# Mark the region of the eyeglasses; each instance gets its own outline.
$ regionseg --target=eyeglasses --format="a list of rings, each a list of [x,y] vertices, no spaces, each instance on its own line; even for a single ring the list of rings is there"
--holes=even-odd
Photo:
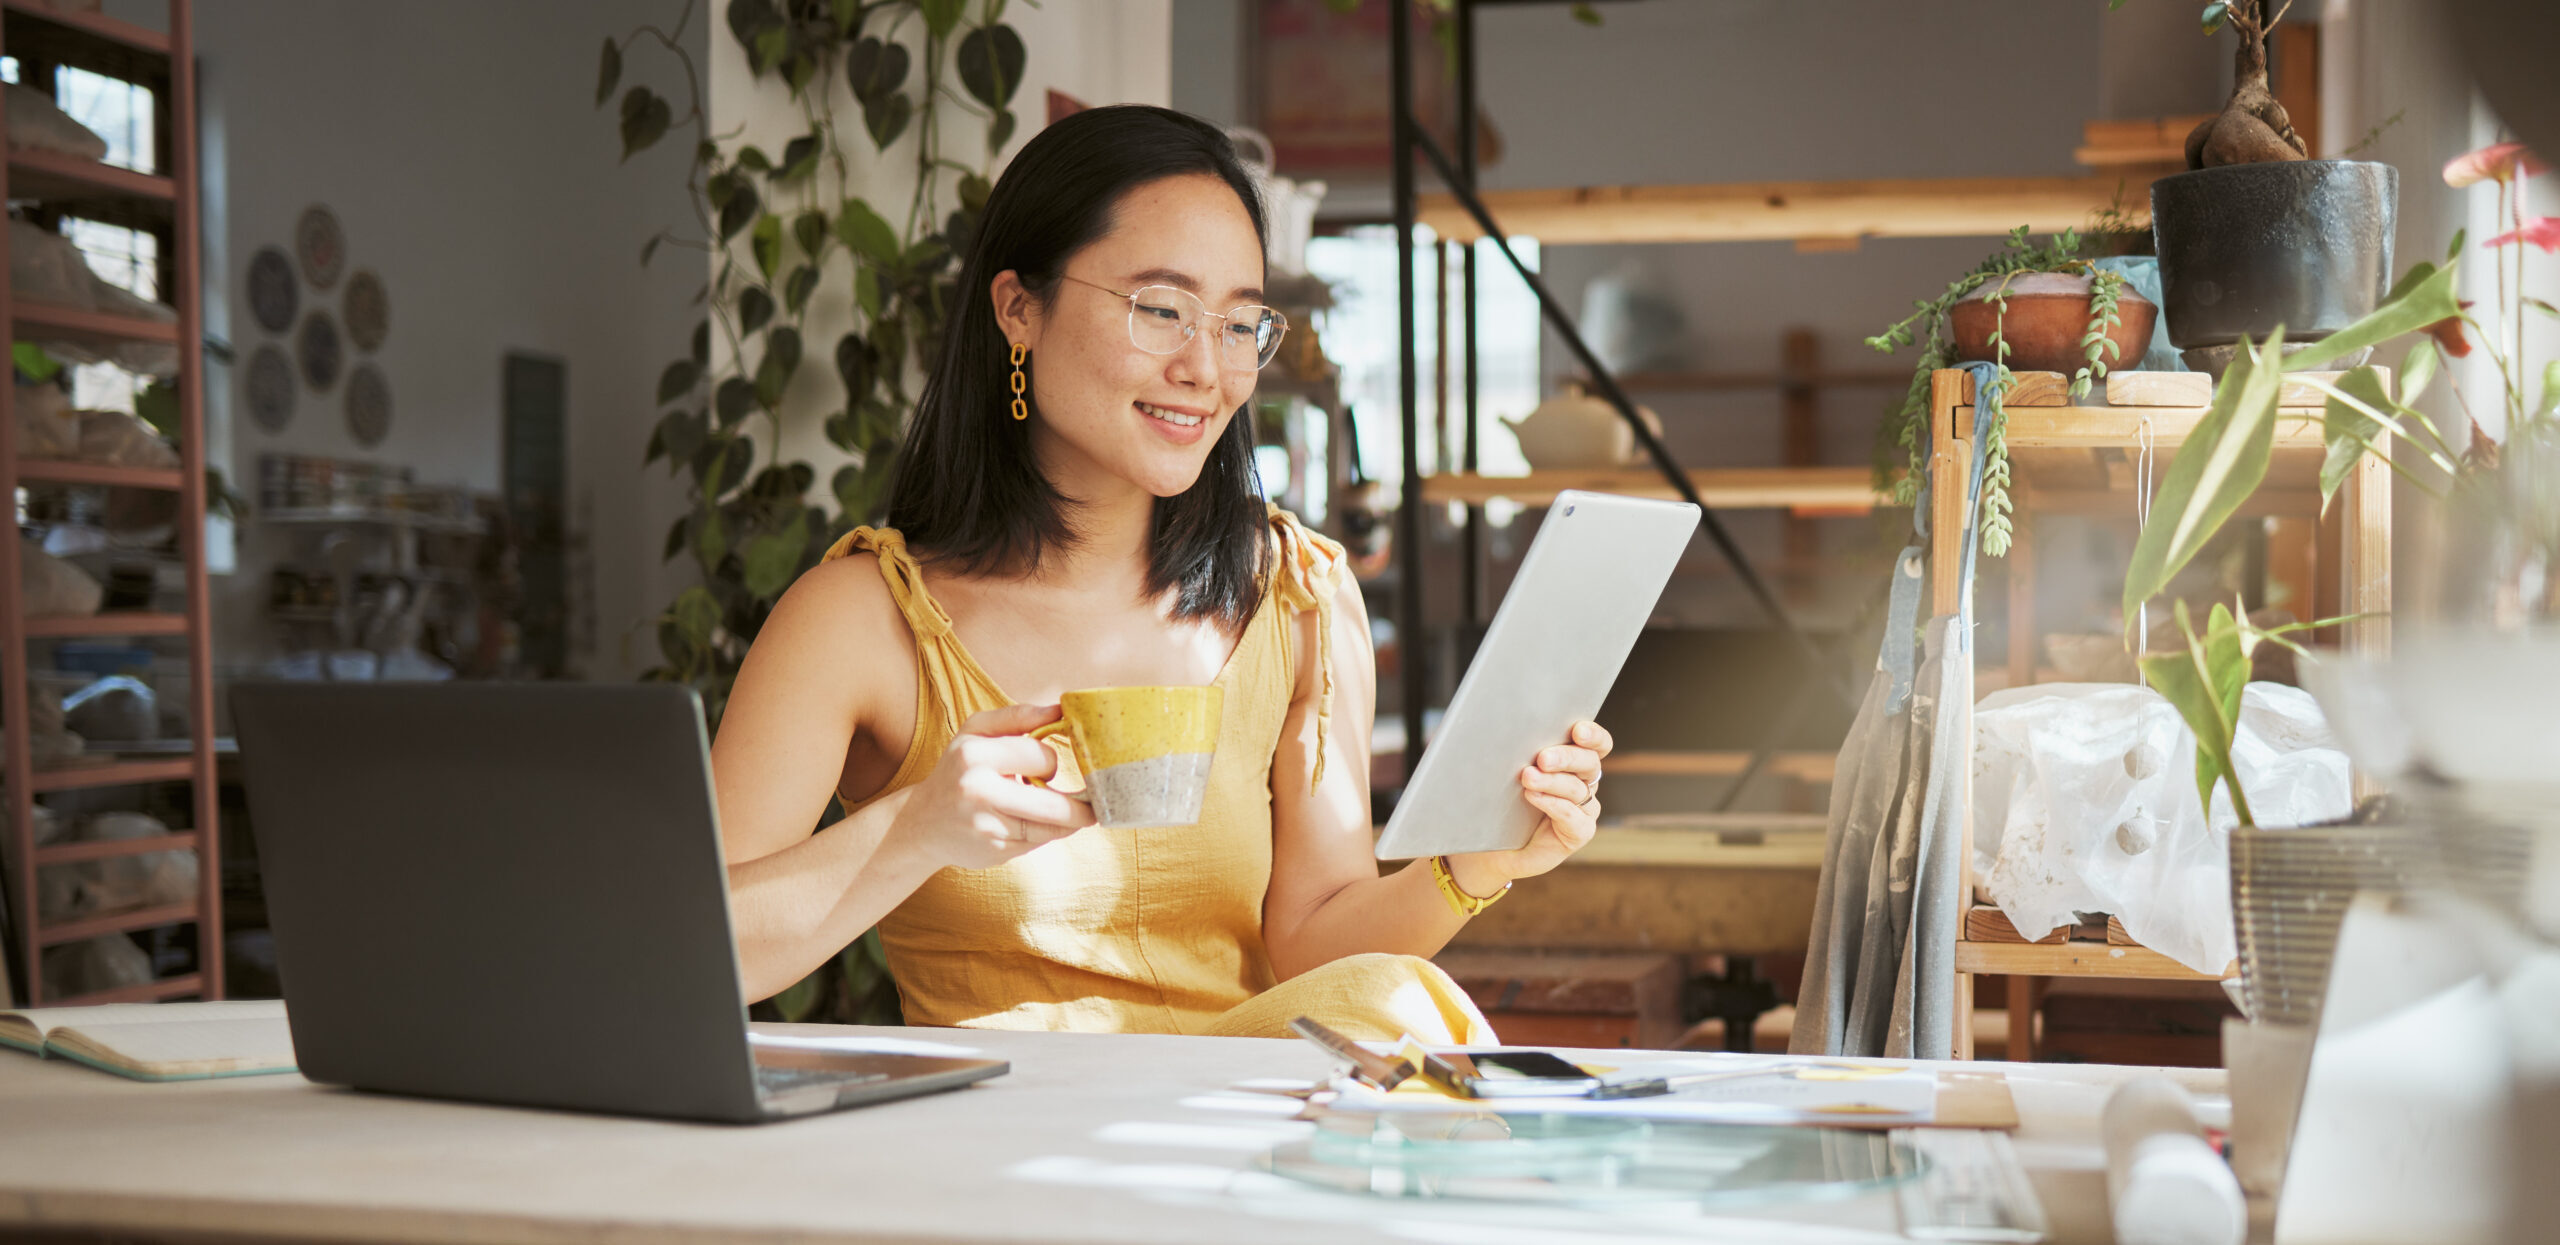
[[[1128,324],[1131,340],[1138,349],[1154,355],[1173,355],[1185,349],[1197,336],[1204,321],[1218,321],[1214,339],[1219,364],[1233,371],[1258,371],[1271,361],[1288,327],[1285,316],[1269,306],[1241,305],[1221,314],[1208,311],[1202,300],[1187,290],[1154,283],[1126,293],[1079,278],[1064,275],[1063,279],[1129,300],[1130,309]]]

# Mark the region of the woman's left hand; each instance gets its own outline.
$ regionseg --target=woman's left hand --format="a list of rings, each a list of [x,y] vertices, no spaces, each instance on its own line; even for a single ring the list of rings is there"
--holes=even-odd
[[[1447,857],[1453,878],[1470,895],[1490,895],[1512,881],[1549,872],[1593,839],[1601,809],[1597,796],[1603,760],[1613,749],[1613,739],[1603,727],[1588,721],[1573,725],[1566,742],[1543,749],[1519,777],[1524,798],[1544,816],[1525,846],[1508,851],[1455,854]]]

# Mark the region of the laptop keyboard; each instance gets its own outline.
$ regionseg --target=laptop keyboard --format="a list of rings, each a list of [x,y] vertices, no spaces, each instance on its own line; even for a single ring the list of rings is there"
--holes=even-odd
[[[822,1085],[837,1088],[853,1086],[887,1079],[887,1074],[879,1072],[856,1073],[838,1069],[814,1069],[784,1068],[758,1065],[755,1070],[759,1094],[769,1096]]]

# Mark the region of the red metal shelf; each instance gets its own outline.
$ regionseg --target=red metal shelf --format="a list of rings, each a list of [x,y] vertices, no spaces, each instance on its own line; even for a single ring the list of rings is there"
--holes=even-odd
[[[183,473],[176,469],[134,468],[56,459],[22,458],[19,463],[19,482],[39,482],[149,488],[177,491],[183,487]]]
[[[173,636],[186,634],[187,620],[183,614],[158,613],[141,611],[111,611],[92,615],[49,615],[29,616],[24,623],[25,634],[31,638],[54,638],[100,636]]]
[[[129,839],[64,843],[38,847],[32,856],[39,867],[142,854],[167,850],[193,850],[202,839],[195,831],[180,831],[166,834]]]
[[[110,347],[129,342],[163,343],[174,344],[179,341],[178,324],[69,308],[46,303],[19,301],[12,303],[12,318],[19,334],[66,340],[85,345]]]
[[[154,1002],[176,997],[204,994],[202,975],[191,973],[184,975],[137,985],[94,992],[59,1000],[47,999],[46,1006],[91,1006],[120,1003]]]
[[[100,14],[57,9],[34,0],[5,0],[4,8],[10,13],[21,14],[115,43],[135,51],[151,53],[165,57],[170,53],[170,40],[166,34]]]
[[[128,761],[49,768],[39,767],[32,785],[35,793],[167,781],[182,781],[193,777],[193,760]]]
[[[39,944],[45,946],[60,945],[96,937],[195,921],[199,911],[197,903],[187,902],[105,914],[50,926],[39,925]]]
[[[55,152],[30,149],[11,149],[8,158],[8,189],[11,197],[59,201],[112,196],[127,196],[165,205],[174,200],[174,181],[169,178]]]

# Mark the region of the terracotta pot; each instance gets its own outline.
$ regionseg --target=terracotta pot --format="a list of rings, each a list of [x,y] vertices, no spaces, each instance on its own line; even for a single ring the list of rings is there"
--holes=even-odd
[[[2090,315],[2090,277],[2081,274],[2029,272],[2008,279],[2004,336],[2010,350],[2006,363],[2014,371],[2049,371],[2070,375],[2087,363],[2082,341]],[[2000,307],[1986,298],[2000,283],[1995,277],[1953,306],[1948,314],[1957,360],[1967,362],[1997,362],[1989,338],[2003,319]],[[2158,308],[2128,284],[2119,292],[2119,322],[2109,335],[2119,351],[2103,357],[2110,370],[2137,368],[2153,333]]]

